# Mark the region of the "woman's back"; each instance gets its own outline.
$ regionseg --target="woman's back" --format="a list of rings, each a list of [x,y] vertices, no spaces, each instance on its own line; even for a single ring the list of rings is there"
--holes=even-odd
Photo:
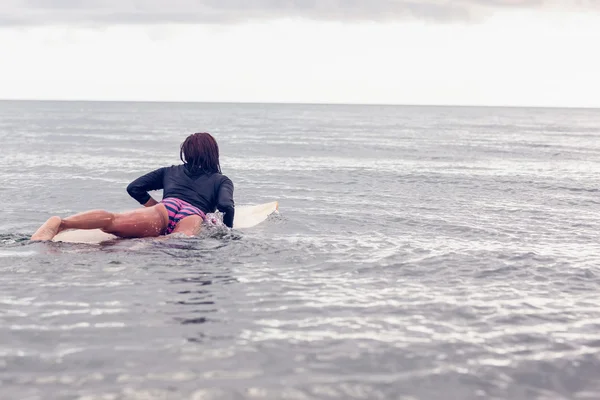
[[[218,172],[205,172],[201,171],[193,172],[185,165],[178,165],[158,169],[138,178],[127,187],[128,193],[141,204],[145,204],[150,198],[148,191],[163,189],[163,199],[176,198],[184,201],[200,209],[205,213],[210,213],[218,210],[225,213],[224,222],[227,226],[232,226],[234,209],[233,191],[234,187],[232,181],[226,176]]]

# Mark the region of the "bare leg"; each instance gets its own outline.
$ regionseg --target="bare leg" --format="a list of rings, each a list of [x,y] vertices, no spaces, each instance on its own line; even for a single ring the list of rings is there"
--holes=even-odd
[[[168,221],[168,214],[164,205],[160,204],[150,207],[138,209],[123,213],[111,213],[104,211],[91,211],[73,216],[62,220],[60,230],[71,229],[100,229],[105,232],[113,234],[120,237],[129,238],[153,237],[158,236],[163,232],[167,225]]]
[[[111,227],[115,220],[118,214],[102,210],[94,210],[76,214],[66,218],[61,221],[59,232],[64,230],[73,229],[99,229],[104,230]]]
[[[196,215],[191,215],[180,220],[171,234],[178,233],[182,233],[188,236],[195,236],[201,231],[203,220],[200,216]]]
[[[30,240],[35,241],[45,241],[50,240],[59,232],[60,224],[61,226],[61,221],[60,217],[53,216],[44,223],[32,236]]]
[[[133,211],[122,213],[112,213],[101,210],[90,211],[78,214],[61,220],[57,217],[54,217],[49,220],[32,236],[32,240],[50,240],[58,233],[64,230],[71,229],[100,229],[105,232],[113,234],[120,237],[129,238],[153,237],[158,236],[163,232],[168,223],[168,214],[166,208],[161,204],[152,207],[137,209]]]

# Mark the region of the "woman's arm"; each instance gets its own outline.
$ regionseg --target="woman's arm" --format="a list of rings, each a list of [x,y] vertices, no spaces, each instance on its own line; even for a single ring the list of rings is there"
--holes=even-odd
[[[232,228],[234,219],[235,209],[234,199],[233,198],[234,186],[232,182],[229,178],[225,177],[219,188],[219,192],[217,198],[217,209],[224,214],[223,220],[224,224],[230,228]]]
[[[148,207],[158,204],[150,195],[147,191],[163,189],[163,179],[166,168],[160,168],[138,178],[129,184],[127,188],[128,194],[141,204]]]

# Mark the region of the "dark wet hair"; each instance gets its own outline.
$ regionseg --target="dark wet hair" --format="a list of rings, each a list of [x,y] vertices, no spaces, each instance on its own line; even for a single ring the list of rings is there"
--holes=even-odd
[[[216,140],[208,133],[195,133],[187,137],[181,146],[180,153],[180,158],[187,168],[192,172],[199,172],[212,173],[221,172],[219,160],[219,149]]]

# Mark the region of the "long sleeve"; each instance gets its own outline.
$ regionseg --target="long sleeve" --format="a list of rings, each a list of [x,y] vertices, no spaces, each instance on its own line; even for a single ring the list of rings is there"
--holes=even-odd
[[[166,168],[160,168],[138,178],[129,184],[127,188],[129,195],[143,205],[149,201],[151,197],[147,191],[163,189],[163,179]]]
[[[232,229],[233,226],[234,217],[235,211],[235,206],[233,197],[234,187],[233,182],[229,178],[225,178],[221,184],[219,188],[217,199],[217,208],[220,212],[224,213],[223,221],[225,225]]]

